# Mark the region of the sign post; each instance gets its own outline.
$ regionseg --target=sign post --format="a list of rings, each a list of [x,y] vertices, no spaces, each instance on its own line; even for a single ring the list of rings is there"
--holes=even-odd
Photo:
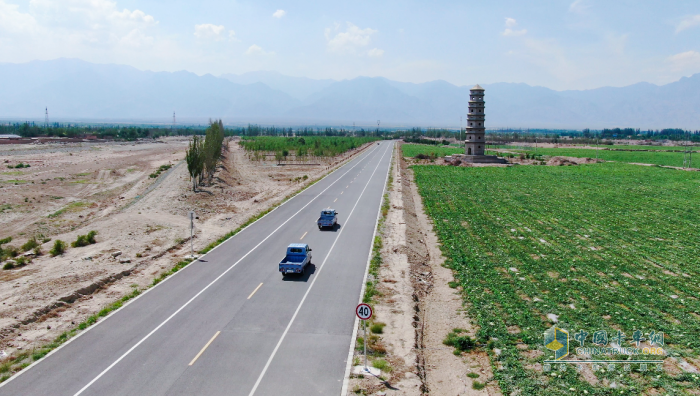
[[[372,317],[372,308],[368,304],[362,303],[356,307],[356,314],[359,319],[363,321],[363,325],[364,335],[363,339],[364,343],[364,372],[371,372],[367,366],[367,349],[366,351],[367,342],[366,321]]]
[[[194,216],[194,211],[190,211],[189,213],[190,223],[190,231],[191,251],[191,258],[194,259],[193,242],[193,234],[194,222],[195,214]]]

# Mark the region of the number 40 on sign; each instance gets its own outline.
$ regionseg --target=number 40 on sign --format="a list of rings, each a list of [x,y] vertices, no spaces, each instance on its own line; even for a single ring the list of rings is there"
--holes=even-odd
[[[364,320],[369,320],[372,316],[372,309],[368,304],[362,303],[356,307],[356,313],[359,319]]]

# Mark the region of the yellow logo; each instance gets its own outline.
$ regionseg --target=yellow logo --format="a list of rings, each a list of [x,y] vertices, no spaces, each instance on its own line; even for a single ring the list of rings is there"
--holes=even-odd
[[[555,352],[555,360],[559,360],[565,357],[569,354],[569,334],[566,330],[553,326],[544,333],[544,344],[546,348],[551,350]]]

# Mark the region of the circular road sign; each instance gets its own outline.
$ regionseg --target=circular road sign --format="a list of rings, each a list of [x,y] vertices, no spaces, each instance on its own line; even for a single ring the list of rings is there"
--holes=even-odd
[[[372,309],[368,304],[362,303],[356,307],[356,315],[362,320],[367,320],[371,318],[372,316]]]

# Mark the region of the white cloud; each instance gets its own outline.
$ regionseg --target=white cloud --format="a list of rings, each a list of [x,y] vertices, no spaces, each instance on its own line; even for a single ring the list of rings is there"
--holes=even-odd
[[[33,33],[37,31],[38,27],[37,21],[32,15],[18,11],[19,6],[12,4],[7,4],[4,0],[0,0],[0,32],[4,31],[11,34],[16,33]]]
[[[517,21],[515,19],[507,17],[506,20],[505,24],[506,28],[505,29],[502,33],[503,36],[521,36],[526,34],[527,30],[526,29],[518,30],[511,29],[513,28],[517,25]]]
[[[381,49],[375,48],[373,48],[367,52],[367,55],[370,57],[382,57],[385,51]]]
[[[274,55],[274,52],[268,52],[263,50],[260,46],[253,44],[246,50],[245,54],[251,56],[265,56]]]
[[[585,12],[590,6],[590,5],[585,4],[585,0],[575,0],[574,2],[570,4],[569,8],[569,12],[572,12],[581,14]]]
[[[327,28],[325,32],[327,43],[327,48],[330,52],[341,53],[355,54],[359,48],[369,45],[372,35],[377,33],[377,30],[369,28],[362,29],[347,21],[347,27],[345,32],[340,32],[331,38],[331,29]],[[336,31],[340,30],[340,25],[336,23],[335,30]]]
[[[225,32],[225,28],[223,25],[205,24],[199,24],[195,26],[194,34],[197,38],[204,39],[221,39],[224,32]]]
[[[279,19],[285,16],[286,15],[286,11],[282,10],[283,9],[279,9],[275,11],[272,16]]]
[[[668,57],[666,62],[670,63],[672,70],[677,72],[690,71],[695,71],[700,70],[700,53],[693,50],[684,52]]]
[[[678,33],[684,30],[691,28],[695,26],[700,25],[700,14],[698,15],[684,17],[676,26],[676,33]]]

